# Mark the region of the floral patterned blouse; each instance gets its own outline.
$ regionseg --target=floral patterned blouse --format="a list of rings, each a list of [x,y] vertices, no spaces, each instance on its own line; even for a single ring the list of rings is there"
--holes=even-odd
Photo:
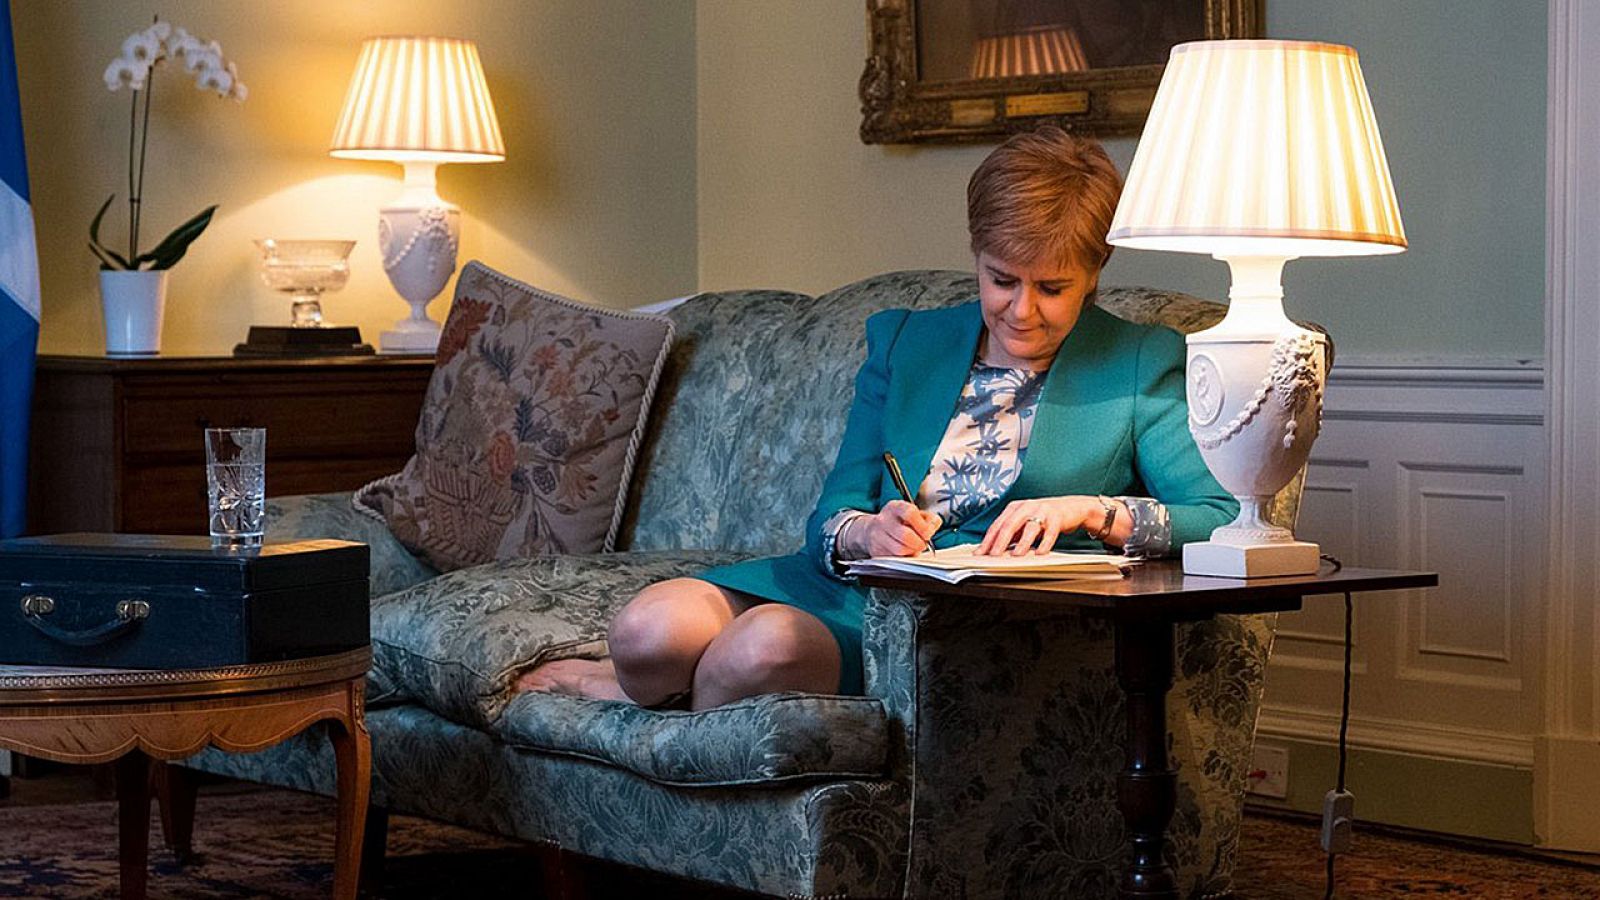
[[[938,514],[947,526],[955,526],[977,514],[1004,494],[1019,475],[1031,433],[1036,405],[1042,391],[1046,372],[1020,368],[996,367],[977,362],[971,370],[930,470],[916,496],[917,507]]]

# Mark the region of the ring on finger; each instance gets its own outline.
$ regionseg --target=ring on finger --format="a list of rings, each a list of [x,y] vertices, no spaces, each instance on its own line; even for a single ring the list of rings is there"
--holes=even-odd
[[[1043,517],[1035,516],[1029,516],[1024,520],[1025,524],[1034,524],[1039,526],[1042,528],[1045,524],[1045,520]]]

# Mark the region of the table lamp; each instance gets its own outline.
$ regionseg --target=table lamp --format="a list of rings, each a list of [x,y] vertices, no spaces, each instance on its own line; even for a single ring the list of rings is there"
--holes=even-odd
[[[437,196],[434,171],[440,163],[501,161],[506,153],[475,43],[471,41],[436,37],[378,37],[365,40],[330,146],[332,157],[397,161],[404,166],[404,192],[380,211],[379,246],[386,275],[411,308],[411,314],[380,336],[380,347],[384,352],[424,353],[436,350],[441,325],[427,316],[426,306],[443,288],[455,270],[460,231],[460,209]]]
[[[1248,577],[1311,573],[1317,569],[1320,549],[1267,519],[1271,498],[1302,469],[1320,429],[1328,343],[1322,334],[1296,326],[1283,312],[1281,274],[1286,261],[1303,256],[1348,256],[1402,252],[1406,242],[1388,167],[1356,52],[1347,46],[1298,41],[1232,40],[1179,43],[1171,52],[1108,235],[1108,243],[1124,247],[1210,254],[1231,267],[1230,309],[1219,325],[1187,336],[1186,383],[1190,430],[1212,475],[1240,501],[1240,515],[1205,541],[1184,546],[1184,572],[1191,574]]]

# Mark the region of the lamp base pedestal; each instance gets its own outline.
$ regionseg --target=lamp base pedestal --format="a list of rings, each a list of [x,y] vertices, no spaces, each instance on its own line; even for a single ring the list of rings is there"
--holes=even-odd
[[[433,325],[432,329],[413,327],[398,328],[381,332],[380,339],[380,351],[384,353],[401,354],[430,354],[436,352],[441,332],[439,326],[430,320],[424,320]],[[413,320],[403,320],[399,325],[408,326],[413,325]]]
[[[1207,541],[1187,544],[1183,548],[1183,569],[1185,574],[1239,578],[1251,578],[1311,574],[1317,572],[1320,561],[1320,546],[1313,542],[1297,541],[1244,545]]]

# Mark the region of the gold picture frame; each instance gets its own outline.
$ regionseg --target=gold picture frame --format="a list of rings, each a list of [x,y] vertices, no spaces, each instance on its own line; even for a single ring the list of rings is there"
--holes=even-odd
[[[965,143],[993,140],[1049,121],[1077,134],[1105,137],[1138,136],[1149,111],[1171,44],[1191,39],[1261,38],[1263,0],[998,0],[867,0],[869,54],[858,86],[862,107],[861,139],[866,144]],[[1133,15],[1137,32],[1130,41],[1127,23],[1109,20]]]

